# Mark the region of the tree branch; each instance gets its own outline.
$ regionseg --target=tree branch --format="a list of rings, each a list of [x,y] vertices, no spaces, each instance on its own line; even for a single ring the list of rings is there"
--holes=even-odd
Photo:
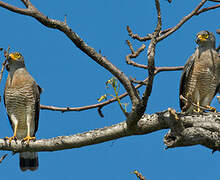
[[[163,35],[157,38],[157,41],[160,41],[167,37],[173,33],[181,27],[181,26],[195,15],[196,15],[197,11],[205,4],[207,0],[202,0],[196,8],[189,14],[181,19],[179,23],[174,27],[169,30],[171,31],[169,31]]]
[[[59,30],[65,34],[78,48],[90,57],[97,63],[106,69],[114,75],[119,80],[126,90],[132,102],[132,105],[135,106],[140,100],[138,94],[127,76],[108,60],[100,54],[96,52],[93,48],[89,46],[64,22],[59,21],[57,20],[51,19],[44,15],[37,9],[33,6],[29,0],[21,0],[27,8],[28,9],[23,9],[15,7],[1,1],[0,2],[0,6],[14,12],[25,15],[33,17],[41,23],[47,27],[52,28]]]
[[[159,130],[166,129],[170,128],[171,130],[165,135],[164,140],[165,145],[169,148],[188,146],[196,145],[199,144],[211,149],[216,150],[220,150],[220,141],[219,143],[220,135],[220,113],[216,113],[210,112],[201,114],[197,114],[187,115],[179,113],[175,114],[180,118],[176,120],[173,115],[170,111],[165,111],[149,115],[145,113],[142,118],[138,122],[136,127],[132,130],[128,128],[126,121],[107,127],[102,128],[93,130],[88,132],[67,136],[61,136],[49,139],[45,139],[37,140],[34,142],[30,142],[29,145],[23,143],[23,145],[19,139],[15,143],[14,139],[9,145],[9,140],[0,139],[0,150],[5,150],[18,152],[25,151],[54,151],[67,149],[78,148],[85,146],[92,145],[124,137],[135,135],[142,135],[151,133]],[[178,123],[182,124],[180,127]]]
[[[128,129],[126,121],[107,127],[102,128],[79,134],[68,136],[62,136],[49,139],[45,139],[37,140],[34,142],[30,142],[29,145],[22,144],[20,140],[15,141],[13,140],[10,145],[8,140],[0,139],[0,150],[19,151],[54,151],[67,149],[78,148],[85,146],[92,145],[112,140],[120,138],[137,134],[143,134],[152,132],[161,129],[168,128],[165,122],[168,121],[163,118],[158,119],[159,115],[144,115],[142,119],[139,121],[136,129],[132,131]]]
[[[220,4],[217,4],[217,5],[205,8],[202,9],[196,12],[195,15],[198,15],[204,12],[215,9],[220,7]],[[220,2],[220,1],[219,0],[219,2]]]
[[[155,4],[157,12],[157,25],[152,37],[150,44],[149,44],[147,56],[148,58],[148,81],[147,86],[146,88],[142,99],[145,106],[146,108],[148,100],[152,90],[154,77],[155,73],[154,74],[155,68],[155,50],[157,42],[157,38],[159,35],[160,30],[161,32],[162,23],[161,16],[160,5],[159,0],[155,0]]]
[[[206,2],[208,0],[202,0],[196,8],[190,13],[187,16],[183,17],[177,25],[171,28],[165,29],[167,30],[160,31],[159,36],[157,39],[158,42],[162,40],[170,35],[180,28],[181,26],[195,15],[198,15],[202,13],[219,7],[219,5],[214,6],[207,8],[205,8],[200,11],[199,10]],[[129,36],[140,41],[144,41],[151,40],[152,38],[152,34],[148,34],[148,35],[144,37],[140,37],[138,34],[134,34],[129,26],[127,26],[127,29]]]
[[[60,112],[75,111],[82,111],[97,108],[101,108],[107,105],[116,101],[118,100],[116,98],[112,98],[112,99],[105,101],[104,102],[91,105],[79,107],[58,107],[54,106],[40,105],[40,108],[43,110],[62,111]],[[175,67],[155,67],[155,75],[160,72],[169,71],[175,71],[182,70],[183,68],[183,66],[177,66]],[[136,89],[140,88],[142,85],[146,85],[146,81],[148,81],[148,78],[146,78],[143,82],[145,83],[141,84],[140,84],[134,87]],[[127,96],[129,94],[126,92],[118,96],[120,100],[121,99]],[[143,64],[143,68],[148,69],[148,66],[144,65]]]
[[[131,58],[136,58],[138,55],[139,57],[139,55],[146,47],[145,43],[144,45],[143,43],[142,46],[135,52],[130,41],[128,40],[126,40],[126,42],[130,49],[132,53],[126,56],[126,60],[127,64],[139,67],[143,67],[145,65],[142,65],[138,64],[131,60]]]

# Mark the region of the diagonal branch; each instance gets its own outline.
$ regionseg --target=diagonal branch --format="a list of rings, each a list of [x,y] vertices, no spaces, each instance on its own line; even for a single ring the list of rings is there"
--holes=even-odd
[[[25,15],[30,15],[31,11],[28,9],[19,8],[4,2],[0,1],[0,6],[13,12]]]
[[[157,38],[157,41],[160,41],[164,39],[168,36],[170,35],[180,28],[181,26],[195,15],[196,15],[197,11],[205,4],[207,0],[202,0],[196,8],[189,14],[181,19],[179,23],[174,27],[169,30],[171,31],[169,31],[163,35]]]
[[[28,9],[21,9],[10,5],[1,1],[0,2],[0,6],[5,8],[11,11],[21,14],[33,17],[34,18],[47,27],[52,28],[59,30],[65,34],[78,48],[90,57],[97,63],[106,69],[114,75],[119,80],[126,90],[132,102],[132,105],[135,106],[140,100],[138,94],[127,76],[114,65],[105,57],[98,53],[91,47],[86,44],[65,22],[62,22],[57,20],[51,19],[44,15],[37,9],[31,4],[29,0],[22,0],[22,1],[27,8]]]
[[[171,28],[165,29],[167,30],[160,31],[159,35],[160,35],[157,39],[158,42],[164,39],[173,33],[177,30],[186,22],[191,19],[194,15],[198,15],[204,12],[206,12],[210,10],[215,9],[219,7],[219,5],[216,5],[211,7],[205,8],[199,11],[199,9],[208,1],[206,0],[202,0],[194,10],[186,16],[181,19],[179,23],[175,26]],[[152,38],[152,34],[148,34],[147,36],[143,37],[141,37],[137,34],[133,34],[133,33],[129,26],[127,26],[127,29],[129,36],[140,41],[144,41],[151,40]]]
[[[82,111],[97,108],[101,108],[107,105],[116,101],[118,100],[116,98],[112,98],[112,99],[105,101],[104,102],[91,105],[79,107],[58,107],[54,106],[40,105],[41,109],[44,110],[61,111],[61,112],[74,111]],[[183,66],[177,66],[175,67],[155,67],[155,75],[160,72],[169,71],[175,71],[182,70],[183,68]],[[146,78],[143,82],[145,83],[141,84],[140,84],[136,86],[135,85],[135,90],[143,86],[141,85],[146,85],[148,80],[148,78]],[[120,99],[121,99],[127,96],[129,94],[126,92],[117,97]],[[148,66],[142,65],[144,66],[146,66],[142,68],[148,69]]]
[[[198,15],[204,12],[215,9],[220,7],[220,4],[217,4],[217,5],[205,8],[202,9],[196,12],[195,15]],[[220,1],[219,0],[219,2],[220,2]]]

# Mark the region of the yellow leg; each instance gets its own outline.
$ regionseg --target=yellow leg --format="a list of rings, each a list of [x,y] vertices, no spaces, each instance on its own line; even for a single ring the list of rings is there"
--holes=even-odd
[[[197,107],[196,105],[197,109],[195,110],[194,108],[194,112],[195,112],[199,113],[200,111],[200,104],[198,100],[197,102]]]
[[[31,140],[36,140],[36,137],[31,137],[31,128],[32,114],[28,114],[27,117],[27,136],[21,140],[24,142],[25,140],[28,144]]]
[[[216,111],[217,113],[216,108],[212,107],[208,105],[206,106],[209,110],[210,108],[210,111],[212,111],[216,113]]]
[[[12,137],[6,137],[4,138],[9,140],[9,142],[10,144],[12,140],[16,140],[18,138],[16,137],[17,131],[17,127],[19,126],[15,125],[14,134]]]

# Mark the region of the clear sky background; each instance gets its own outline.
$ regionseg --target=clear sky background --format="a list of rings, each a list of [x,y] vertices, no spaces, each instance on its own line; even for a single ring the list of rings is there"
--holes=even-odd
[[[53,179],[65,179],[70,180],[75,179],[134,180],[138,179],[131,172],[136,169],[145,175],[148,180],[155,180],[164,179],[175,180],[196,179],[203,180],[219,178],[219,168],[220,156],[219,152],[212,154],[210,149],[200,146],[179,148],[164,150],[163,137],[168,130],[164,130],[145,135],[128,137],[96,145],[88,146],[83,148],[52,152],[39,152],[39,169],[34,172],[21,172],[19,167],[18,154],[12,156],[10,151],[8,156],[0,165],[0,178],[5,180],[18,179],[26,180]],[[65,106],[78,107],[97,103],[97,98],[106,93],[105,83],[112,75],[79,50],[64,34],[56,30],[47,28],[42,25],[33,18],[13,13],[1,8],[0,13],[1,24],[0,35],[0,47],[6,48],[10,46],[12,51],[18,51],[22,53],[25,59],[27,68],[44,91],[41,96],[41,104],[65,107]],[[125,62],[125,57],[130,51],[124,40],[130,39],[136,49],[141,43],[131,40],[126,31],[126,25],[130,26],[132,30],[142,36],[152,32],[156,25],[156,12],[153,0],[119,0],[115,1],[91,0],[79,1],[40,0],[32,2],[40,11],[51,18],[64,20],[64,15],[67,14],[67,23],[84,41],[97,50],[101,50],[102,54],[129,76],[135,77],[138,81],[146,78],[147,71],[129,66]],[[111,125],[126,120],[118,105],[114,103],[103,108],[104,119],[100,117],[96,109],[80,112],[68,112],[64,113],[45,110],[41,110],[40,115],[39,129],[37,133],[37,139],[80,133],[97,128]],[[208,30],[214,33],[219,27],[220,8],[192,18],[180,29],[169,37],[158,44],[156,51],[155,66],[177,66],[184,65],[188,57],[194,52],[196,45],[194,40],[196,33],[202,30]],[[180,112],[178,97],[179,82],[181,71],[163,72],[157,75],[154,82],[153,90],[146,113],[150,114],[166,110],[169,106]],[[170,4],[165,0],[161,0],[161,5],[163,29],[172,27],[178,23],[182,17],[191,12],[200,1],[185,1],[175,0]],[[1,115],[0,126],[0,137],[12,136],[12,131],[9,124],[3,103],[1,101],[0,110]],[[139,58],[134,60],[139,63],[146,64],[146,49]],[[7,75],[5,71],[1,86],[1,95],[3,95],[4,85]],[[216,97],[211,104],[220,110]],[[22,7],[21,3],[12,1],[6,1]],[[216,34],[217,44],[220,44],[220,36]],[[1,62],[5,59],[1,53]],[[122,102],[130,102],[128,98]],[[0,156],[7,152],[1,151]],[[209,5],[216,5],[210,1]]]

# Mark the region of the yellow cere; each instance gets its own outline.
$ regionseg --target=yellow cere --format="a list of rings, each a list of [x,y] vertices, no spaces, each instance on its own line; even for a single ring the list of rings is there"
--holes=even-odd
[[[20,58],[21,56],[21,54],[17,52],[13,53],[12,53],[9,55],[11,59],[16,60]]]

